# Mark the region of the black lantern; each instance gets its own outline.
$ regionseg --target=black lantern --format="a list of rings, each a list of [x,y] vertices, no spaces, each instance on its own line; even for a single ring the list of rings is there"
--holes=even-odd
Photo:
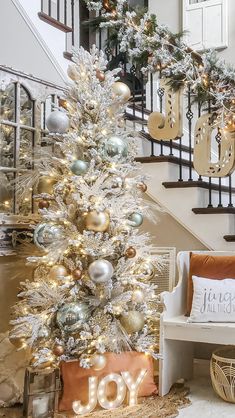
[[[60,381],[60,372],[59,368],[40,370],[35,370],[27,367],[25,374],[24,388],[23,411],[23,416],[26,418],[54,418],[55,414],[58,409],[58,405],[59,393],[61,388]]]

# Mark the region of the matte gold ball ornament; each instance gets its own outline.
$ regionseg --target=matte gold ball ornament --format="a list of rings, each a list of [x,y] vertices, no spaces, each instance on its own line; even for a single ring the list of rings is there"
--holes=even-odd
[[[91,361],[92,369],[96,371],[98,371],[103,370],[107,363],[107,360],[105,356],[101,354],[97,354],[97,353],[91,357]]]
[[[52,280],[63,280],[67,275],[68,277],[68,272],[66,268],[63,265],[59,264],[54,266],[50,269],[49,276],[49,278]]]
[[[135,248],[131,247],[127,248],[127,249],[125,253],[125,256],[128,258],[134,258],[136,256],[136,252]]]
[[[62,356],[63,355],[65,351],[63,346],[58,344],[59,345],[55,345],[53,349],[53,354],[58,357]]]
[[[37,190],[39,194],[45,193],[49,194],[53,194],[53,190],[55,183],[56,185],[56,180],[54,177],[50,176],[41,176],[39,180]]]
[[[96,232],[104,232],[108,230],[110,223],[110,219],[109,214],[107,211],[97,212],[96,210],[89,212],[88,213],[85,218],[85,226],[88,230]]]
[[[113,92],[116,98],[117,97],[123,104],[125,103],[129,100],[131,96],[131,92],[129,87],[125,83],[118,81],[114,83],[113,88]]]
[[[96,76],[99,81],[102,82],[105,80],[105,73],[102,71],[97,69],[96,72]]]
[[[82,277],[82,270],[78,268],[74,269],[76,270],[73,270],[72,275],[73,279],[76,280],[80,280]]]
[[[141,331],[143,328],[145,323],[145,319],[143,314],[142,313],[138,311],[132,310],[133,311],[128,311],[127,314],[123,314],[120,316],[120,320],[121,324],[128,334],[130,334]]]

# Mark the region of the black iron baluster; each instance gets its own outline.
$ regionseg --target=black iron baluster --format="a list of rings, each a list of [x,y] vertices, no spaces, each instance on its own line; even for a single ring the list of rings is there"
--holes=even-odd
[[[183,181],[182,170],[182,137],[180,137],[179,142],[179,177],[178,181]]]
[[[51,16],[51,0],[48,0],[48,15]]]
[[[201,103],[199,98],[198,103],[198,118],[202,117],[201,116]],[[202,181],[202,176],[200,175],[199,174],[198,181]]]
[[[218,144],[218,154],[220,160],[221,150],[221,132],[219,128],[218,127],[218,131],[215,137],[216,141]],[[223,207],[222,202],[222,198],[221,181],[221,177],[219,177],[219,200],[218,207]]]
[[[74,0],[71,0],[71,19],[72,35],[72,46],[74,46],[74,36],[75,38],[74,34],[75,36],[74,31]]]
[[[136,68],[133,64],[131,68],[130,67],[130,72],[132,79],[132,96],[133,100],[132,102],[133,120],[133,124],[134,130],[136,125],[135,123],[136,107],[136,96],[135,98],[136,89],[135,82]]]
[[[67,25],[67,0],[64,0],[64,24]]]
[[[189,176],[188,181],[192,181],[192,155],[191,151],[192,145],[192,124],[193,114],[191,104],[191,87],[189,84],[188,88],[187,101],[187,109],[186,118],[188,119],[189,143],[189,151],[190,149],[189,156]]]
[[[60,0],[57,0],[57,20],[60,21]]]
[[[232,177],[233,176],[229,175],[229,202],[228,207],[233,207],[232,198]]]
[[[101,50],[102,42],[102,30],[99,26],[99,35],[98,39],[100,40],[98,40],[99,46],[99,50]],[[101,11],[99,11],[99,17],[101,17]]]
[[[163,98],[165,91],[163,88],[159,87],[157,91],[157,93],[159,97],[159,109],[161,114],[163,110]],[[160,142],[160,154],[158,155],[163,156],[164,156],[163,143],[162,139]],[[159,73],[159,79],[161,79],[161,70]]]
[[[211,177],[209,177],[209,199],[208,208],[212,208],[213,207],[212,202],[212,188]]]
[[[44,9],[43,5],[44,1],[42,0],[41,1],[41,11],[43,14],[43,9]]]

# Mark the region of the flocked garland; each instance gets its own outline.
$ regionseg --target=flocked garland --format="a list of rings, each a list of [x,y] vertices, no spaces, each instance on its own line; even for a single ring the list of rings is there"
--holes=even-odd
[[[141,69],[143,73],[154,72],[162,70],[162,75],[168,78],[173,88],[176,89],[186,85],[190,85],[192,91],[195,95],[195,100],[199,101],[201,105],[210,101],[214,111],[221,116],[225,127],[230,129],[235,130],[235,70],[231,65],[227,65],[224,61],[220,60],[214,50],[209,50],[200,55],[191,50],[182,39],[182,35],[175,35],[164,25],[158,24],[156,15],[131,9],[126,0],[106,1],[99,0],[95,1],[85,0],[89,10],[93,10],[100,11],[101,17],[99,26],[102,28],[108,28],[113,37],[115,33],[119,42],[120,52],[125,52],[132,63],[141,63]]]

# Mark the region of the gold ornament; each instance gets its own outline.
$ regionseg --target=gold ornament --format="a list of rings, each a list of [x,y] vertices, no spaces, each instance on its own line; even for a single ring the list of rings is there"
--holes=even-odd
[[[103,82],[105,79],[105,73],[97,69],[96,72],[96,76],[99,81]]]
[[[137,289],[133,291],[132,296],[132,301],[136,303],[142,303],[144,300],[144,295],[141,289]]]
[[[131,247],[127,248],[127,249],[125,253],[125,256],[128,258],[134,258],[136,256],[136,252],[135,248]]]
[[[18,349],[22,349],[25,345],[26,347],[26,343],[24,338],[23,337],[21,338],[14,338],[10,336],[9,335],[9,340],[11,343],[12,344]]]
[[[121,103],[127,103],[131,96],[131,92],[129,88],[125,83],[118,81],[114,83],[113,88],[113,92],[116,97],[120,99]]]
[[[82,270],[78,268],[76,269],[72,272],[72,276],[74,280],[80,280],[82,277]]]
[[[152,279],[155,275],[155,268],[153,264],[151,262],[147,261],[139,265],[135,271],[135,274],[138,274],[143,277],[141,278],[148,279]]]
[[[104,211],[105,212],[98,212],[95,210],[90,212],[86,215],[85,222],[86,229],[97,232],[106,232],[109,227],[110,222],[110,218],[108,212]]]
[[[50,269],[49,276],[49,278],[52,280],[63,280],[68,274],[68,272],[66,268],[62,265],[59,264],[54,266]]]
[[[137,188],[143,192],[146,192],[147,190],[147,185],[143,182],[141,182],[137,184]]]
[[[132,310],[134,311],[128,311],[127,314],[124,315],[124,314],[120,316],[120,320],[121,324],[128,334],[130,334],[141,331],[143,329],[145,322],[144,316],[141,312]]]
[[[64,347],[61,345],[55,345],[53,349],[53,354],[58,357],[63,355],[65,350],[64,351]]]
[[[39,209],[44,209],[44,208],[48,209],[50,205],[49,201],[46,200],[42,200],[38,202],[38,205]]]
[[[39,180],[37,190],[38,188],[38,193],[40,194],[42,193],[53,194],[53,187],[56,183],[56,179],[50,176],[41,176]]]
[[[92,367],[95,371],[99,371],[103,369],[106,365],[107,364],[107,360],[105,356],[101,354],[95,354],[91,357],[91,361]]]

